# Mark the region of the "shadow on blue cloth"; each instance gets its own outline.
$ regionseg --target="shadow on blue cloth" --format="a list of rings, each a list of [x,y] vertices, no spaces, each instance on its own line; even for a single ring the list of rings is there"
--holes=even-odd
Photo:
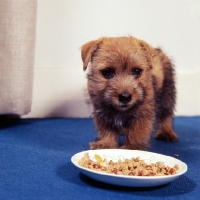
[[[94,132],[93,123],[87,124],[92,120],[86,119],[76,119],[78,120],[70,119],[58,119],[60,118],[52,119],[19,119],[6,119],[0,122],[0,130],[5,130],[7,136],[14,135],[19,142],[24,144],[28,144],[36,146],[41,147],[48,150],[65,151],[73,148],[72,147],[80,149],[88,149],[88,145],[89,141],[85,140],[85,136],[84,132],[90,132],[90,133]],[[80,133],[81,131],[83,132],[82,136],[77,141],[77,133]]]
[[[124,193],[129,193],[127,194],[133,193],[134,195],[145,196],[159,197],[166,196],[164,197],[171,196],[175,196],[177,195],[189,193],[193,191],[197,186],[191,179],[184,175],[179,178],[176,180],[168,184],[156,187],[141,188],[116,186],[114,185],[104,183],[94,180],[79,172],[74,174],[74,178],[70,177],[69,179],[69,171],[74,171],[74,166],[70,165],[71,164],[66,164],[57,169],[57,175],[61,177],[64,181],[70,182],[74,184],[79,184],[79,186],[83,186],[84,187],[89,186],[94,188],[98,188],[102,190],[112,191],[116,193],[116,192],[121,194]],[[76,178],[79,177],[81,181],[77,182]]]

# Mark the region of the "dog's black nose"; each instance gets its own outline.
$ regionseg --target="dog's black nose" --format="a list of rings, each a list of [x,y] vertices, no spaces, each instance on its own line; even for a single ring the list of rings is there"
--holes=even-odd
[[[130,102],[132,97],[130,96],[132,95],[126,92],[123,93],[118,95],[118,98],[120,102],[125,104],[129,102]]]

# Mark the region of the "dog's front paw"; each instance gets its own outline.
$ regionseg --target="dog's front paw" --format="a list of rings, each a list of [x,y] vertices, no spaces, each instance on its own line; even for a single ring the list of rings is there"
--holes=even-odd
[[[112,149],[117,148],[117,144],[110,143],[106,142],[100,140],[100,141],[95,142],[91,142],[90,145],[90,150],[101,149]]]

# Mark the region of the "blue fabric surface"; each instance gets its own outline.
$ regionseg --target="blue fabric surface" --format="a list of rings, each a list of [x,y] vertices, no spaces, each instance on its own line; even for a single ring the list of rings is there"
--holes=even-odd
[[[22,119],[13,123],[5,122],[0,126],[0,199],[10,200],[11,199],[45,199],[49,200],[54,199],[58,200],[63,199],[71,200],[76,199],[86,200],[93,199],[105,200],[110,199],[181,199],[199,199],[200,195],[200,162],[199,158],[200,152],[200,117],[176,117],[174,122],[175,124],[175,129],[179,136],[179,141],[176,143],[169,143],[152,139],[152,146],[149,151],[165,154],[171,156],[178,154],[180,160],[187,163],[188,167],[188,172],[175,181],[163,186],[151,188],[131,188],[115,186],[102,183],[93,180],[80,173],[78,169],[73,166],[70,160],[72,155],[78,152],[89,149],[88,142],[95,140],[96,134],[92,119]]]

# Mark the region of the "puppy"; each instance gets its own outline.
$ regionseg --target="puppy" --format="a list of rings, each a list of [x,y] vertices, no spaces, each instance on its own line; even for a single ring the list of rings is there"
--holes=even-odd
[[[176,141],[178,137],[173,129],[173,114],[175,103],[176,92],[174,78],[174,71],[172,63],[162,50],[153,48],[143,41],[132,37],[104,37],[97,40],[91,41],[83,45],[81,49],[81,53],[83,64],[83,70],[88,69],[87,77],[88,81],[88,91],[94,110],[94,120],[98,133],[98,140],[90,143],[90,149],[119,148],[119,134],[125,134],[125,143],[120,147],[126,149],[136,149],[143,150],[150,146],[149,141],[151,133],[155,132],[155,138],[170,141]]]

